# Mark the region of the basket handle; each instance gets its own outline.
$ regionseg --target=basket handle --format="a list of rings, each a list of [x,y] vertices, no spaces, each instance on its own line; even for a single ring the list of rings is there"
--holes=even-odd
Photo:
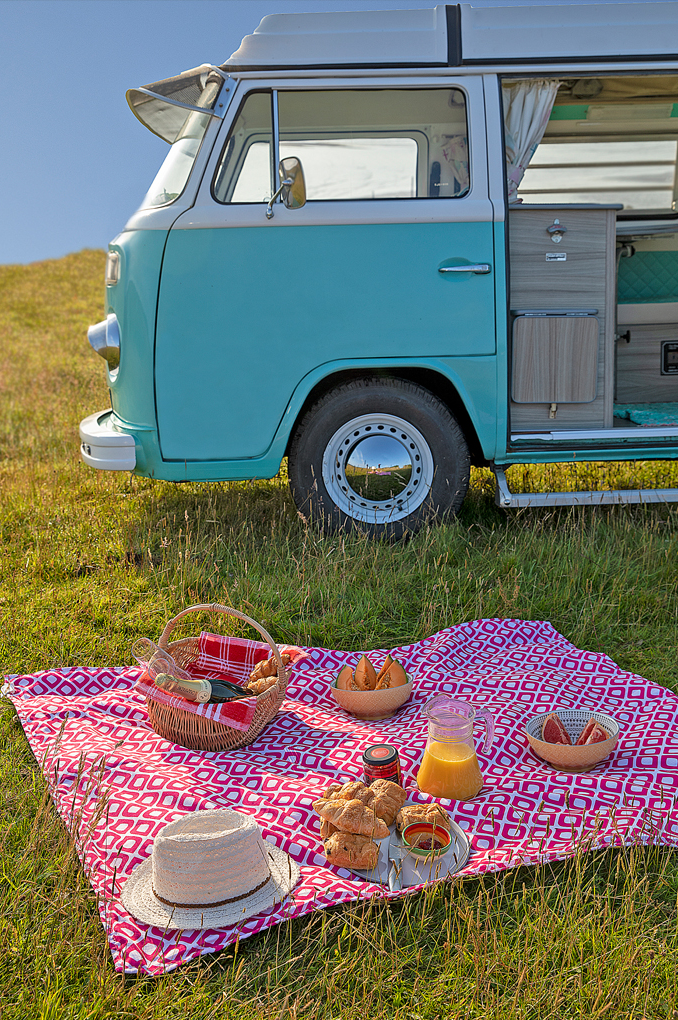
[[[202,611],[221,613],[225,615],[234,617],[251,625],[257,630],[270,646],[277,663],[279,677],[283,676],[285,668],[277,645],[269,634],[258,622],[239,611],[219,604],[200,604],[185,609],[169,620],[158,640],[158,644],[163,650],[167,650],[171,633],[182,618],[190,614]]]

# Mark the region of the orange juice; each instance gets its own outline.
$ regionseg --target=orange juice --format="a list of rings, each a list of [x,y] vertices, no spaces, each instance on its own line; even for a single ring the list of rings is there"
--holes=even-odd
[[[483,785],[483,780],[476,754],[472,747],[463,742],[445,743],[429,740],[417,777],[417,785],[421,791],[436,797],[465,801],[471,799],[479,793]]]

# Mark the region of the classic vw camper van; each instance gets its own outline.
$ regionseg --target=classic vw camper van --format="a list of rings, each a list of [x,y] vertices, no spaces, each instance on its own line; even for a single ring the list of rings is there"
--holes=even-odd
[[[276,475],[285,456],[298,509],[331,528],[357,525],[374,534],[415,530],[424,519],[458,510],[466,492],[471,463],[494,468],[500,506],[674,500],[678,490],[511,494],[504,469],[517,463],[678,457],[678,3],[644,3],[476,8],[464,2],[422,10],[268,16],[223,65],[206,65],[127,93],[131,109],[143,124],[170,144],[169,152],[143,203],[108,249],[105,320],[89,329],[90,344],[104,358],[112,405],[80,423],[82,459],[92,467],[179,481],[264,478]]]

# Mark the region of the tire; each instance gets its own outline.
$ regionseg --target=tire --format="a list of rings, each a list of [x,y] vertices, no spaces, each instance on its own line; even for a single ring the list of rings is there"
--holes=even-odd
[[[373,537],[400,538],[421,528],[425,523],[457,513],[469,488],[470,456],[464,434],[447,407],[431,392],[419,385],[396,378],[363,378],[337,386],[312,405],[297,425],[290,444],[288,467],[291,492],[299,512],[327,532],[356,529]]]

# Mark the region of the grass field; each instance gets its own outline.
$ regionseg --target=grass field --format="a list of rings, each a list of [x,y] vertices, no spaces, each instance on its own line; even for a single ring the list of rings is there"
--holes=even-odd
[[[471,492],[458,520],[399,545],[370,544],[360,537],[322,539],[298,518],[282,477],[267,482],[177,485],[91,471],[78,461],[77,422],[109,403],[101,363],[85,343],[86,326],[102,317],[103,252],[87,251],[57,261],[0,270],[0,673],[21,673],[59,665],[128,664],[130,644],[137,636],[156,636],[169,616],[190,603],[221,600],[260,619],[277,640],[341,648],[394,646],[468,619],[492,616],[546,619],[577,645],[605,652],[626,668],[678,691],[678,514],[665,507],[525,511],[508,516],[494,507],[489,471],[474,471]],[[640,849],[584,856],[567,864],[453,884],[388,907],[338,908],[254,938],[157,981],[125,979],[114,973],[91,890],[79,867],[72,843],[52,808],[12,707],[5,702],[0,715],[3,789],[0,805],[0,1000],[3,1018],[168,1018],[301,1018],[429,1020],[433,1018],[678,1018],[678,861],[664,850]],[[665,463],[512,469],[513,488],[678,485],[677,466]]]

